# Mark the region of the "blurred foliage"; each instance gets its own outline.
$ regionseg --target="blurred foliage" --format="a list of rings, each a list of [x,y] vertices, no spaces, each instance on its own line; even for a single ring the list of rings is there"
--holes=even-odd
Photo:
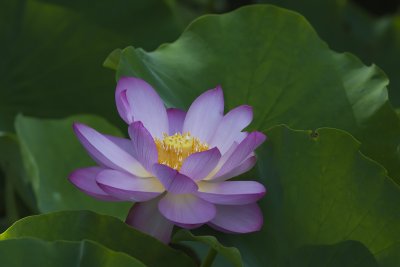
[[[163,42],[171,41],[178,36],[182,28],[176,21],[169,7],[161,1],[153,0],[130,1],[126,0],[109,1],[105,0],[95,1],[67,1],[11,0],[0,2],[0,49],[3,54],[0,64],[0,72],[2,76],[0,83],[0,130],[12,131],[13,120],[17,113],[22,112],[27,115],[46,117],[60,117],[80,113],[94,113],[99,114],[113,121],[120,122],[116,115],[113,98],[115,86],[112,73],[101,67],[104,56],[117,47],[124,47],[133,43],[147,49],[152,49]]]
[[[15,134],[8,133],[0,134],[0,146],[1,150],[0,157],[0,174],[3,178],[0,187],[2,191],[1,197],[3,205],[3,209],[1,213],[4,218],[5,225],[1,225],[1,229],[4,230],[7,225],[12,223],[20,218],[37,212],[36,204],[36,200],[26,173],[24,166],[23,167],[19,146],[19,140]]]

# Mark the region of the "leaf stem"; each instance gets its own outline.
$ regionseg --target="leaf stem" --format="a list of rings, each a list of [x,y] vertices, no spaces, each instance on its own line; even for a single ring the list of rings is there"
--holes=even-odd
[[[211,246],[206,257],[203,262],[202,261],[201,267],[211,267],[212,264],[217,254],[217,251],[213,248]]]

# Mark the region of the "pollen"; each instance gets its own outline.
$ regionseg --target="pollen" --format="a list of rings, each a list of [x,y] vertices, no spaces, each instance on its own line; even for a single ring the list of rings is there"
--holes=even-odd
[[[157,148],[158,154],[158,163],[166,165],[179,171],[185,159],[192,154],[198,152],[206,151],[209,147],[207,143],[202,143],[198,138],[192,137],[190,133],[186,133],[182,134],[180,133],[176,133],[173,135],[168,135],[164,133],[162,140],[155,138],[155,143]]]

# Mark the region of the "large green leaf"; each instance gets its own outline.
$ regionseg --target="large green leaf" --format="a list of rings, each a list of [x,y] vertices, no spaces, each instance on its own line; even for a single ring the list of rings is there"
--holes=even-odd
[[[16,239],[4,240],[0,242],[0,256],[2,266],[13,267],[23,267],[27,266],[38,267],[48,266],[69,267],[91,267],[95,266],[102,267],[146,267],[143,263],[123,253],[110,250],[92,241],[84,240],[79,242],[61,241],[48,242],[41,240],[30,238],[20,238]]]
[[[113,250],[126,253],[141,261],[148,266],[195,266],[194,262],[184,253],[173,249],[154,238],[136,230],[117,219],[110,216],[100,215],[87,211],[66,211],[28,217],[20,220],[10,227],[7,231],[0,235],[0,240],[13,238],[28,237],[33,237],[49,241],[63,240],[70,241],[93,240]]]
[[[0,71],[2,78],[0,82],[0,130],[11,130],[15,116],[19,111],[29,115],[45,117],[57,117],[86,112],[100,114],[109,119],[118,121],[113,99],[115,85],[112,77],[112,73],[102,68],[101,64],[105,56],[116,47],[123,47],[133,42],[144,48],[153,48],[164,42],[176,37],[180,31],[167,4],[162,1],[152,0],[131,1],[125,0],[109,1],[105,0],[93,1],[80,1],[56,0],[52,1],[24,0],[10,0],[0,2],[0,49],[2,53],[0,64]]]
[[[346,132],[335,129],[323,128],[316,131],[294,131],[282,126],[266,131],[269,140],[259,151],[259,174],[268,191],[267,195],[260,203],[264,215],[265,223],[261,232],[244,236],[220,235],[227,241],[240,249],[245,260],[252,266],[282,266],[289,256],[297,253],[306,246],[330,245],[347,240],[359,241],[374,255],[381,266],[394,267],[400,265],[400,256],[398,252],[400,248],[400,187],[386,176],[386,172],[382,167],[359,152],[360,144]],[[314,247],[314,251],[325,250],[322,248]],[[344,255],[351,255],[357,252],[350,252]],[[351,256],[347,262],[353,262]],[[301,252],[299,255],[309,256]]]
[[[232,266],[239,267],[243,267],[241,255],[237,248],[224,246],[213,236],[199,236],[193,235],[189,230],[182,229],[175,233],[172,239],[172,243],[176,243],[188,241],[197,242],[205,244],[215,251],[215,253],[219,253],[229,261]]]
[[[63,210],[70,210],[89,209],[104,214],[114,215],[124,220],[131,205],[130,203],[106,202],[93,199],[77,189],[69,182],[67,178],[70,173],[77,168],[93,166],[97,165],[89,158],[87,153],[78,141],[72,130],[72,122],[77,121],[90,125],[96,129],[105,133],[118,136],[120,132],[104,120],[98,117],[92,116],[76,116],[61,120],[38,119],[21,116],[18,116],[15,125],[18,137],[20,141],[24,164],[28,176],[31,181],[32,185],[37,201],[37,207],[40,212],[47,212]]]
[[[289,258],[286,265],[289,267],[308,267],[312,266],[325,267],[334,267],[338,266],[343,267],[379,267],[373,256],[364,245],[359,242],[353,241],[345,241],[334,245],[308,246],[303,247],[296,251],[296,253]]]
[[[242,8],[228,14],[204,16],[194,21],[175,43],[160,46],[154,53],[129,47],[114,56],[120,54],[120,60],[113,58],[113,62],[118,62],[117,76],[139,76],[152,84],[170,105],[186,108],[200,93],[219,84],[224,88],[226,103],[229,109],[235,106],[246,103],[254,107],[255,116],[252,128],[266,128],[282,123],[301,129],[314,129],[324,125],[347,130],[363,143],[362,150],[369,156],[383,164],[394,178],[400,181],[400,164],[398,147],[400,143],[400,121],[388,102],[386,85],[388,81],[383,72],[375,66],[367,67],[351,54],[338,54],[331,51],[324,42],[320,40],[310,25],[298,14],[268,5],[257,5]]]
[[[387,16],[380,18],[373,17],[359,8],[350,1],[324,0],[305,0],[301,1],[295,0],[258,0],[257,2],[271,3],[300,12],[303,15],[310,21],[322,38],[328,42],[329,46],[338,51],[349,51],[356,54],[369,64],[372,63],[378,64],[388,75],[390,79],[389,92],[391,102],[396,106],[400,106],[400,79],[398,73],[400,66],[400,26],[400,15]]]

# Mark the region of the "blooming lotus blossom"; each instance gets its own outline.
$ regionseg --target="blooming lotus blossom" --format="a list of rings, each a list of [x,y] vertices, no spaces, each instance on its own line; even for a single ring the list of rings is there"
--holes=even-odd
[[[83,124],[75,123],[73,127],[79,140],[98,166],[75,170],[69,177],[70,181],[82,191],[95,198],[108,201],[130,201],[135,202],[126,219],[128,224],[168,244],[174,224],[189,229],[206,224],[218,230],[233,233],[246,233],[260,230],[263,223],[262,214],[256,202],[265,195],[264,185],[254,181],[227,181],[249,170],[256,164],[256,157],[253,151],[267,138],[260,132],[241,132],[253,120],[252,108],[246,105],[240,106],[224,114],[224,99],[221,87],[206,91],[193,102],[187,112],[173,108],[166,109],[161,99],[153,88],[146,82],[138,78],[124,77],[119,80],[116,91],[116,102],[119,114],[128,125],[129,139],[105,135]]]

